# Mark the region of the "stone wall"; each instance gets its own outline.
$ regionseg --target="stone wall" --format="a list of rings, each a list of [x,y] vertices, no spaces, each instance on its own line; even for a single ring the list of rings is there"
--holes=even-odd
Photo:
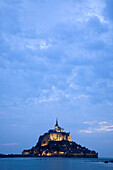
[[[70,133],[63,133],[59,132],[56,132],[52,133],[46,133],[42,136],[39,138],[39,142],[41,145],[42,146],[47,145],[49,141],[63,141],[61,140],[71,141],[71,137]]]

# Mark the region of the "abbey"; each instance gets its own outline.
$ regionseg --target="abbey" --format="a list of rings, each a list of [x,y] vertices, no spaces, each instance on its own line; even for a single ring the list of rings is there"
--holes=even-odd
[[[46,133],[42,136],[39,137],[39,142],[41,146],[47,145],[49,141],[60,141],[64,140],[67,141],[71,141],[71,137],[70,132],[68,133],[65,132],[63,128],[59,127],[58,122],[58,120],[56,120],[55,129],[47,131],[49,132],[47,133]]]
[[[80,145],[72,141],[71,140],[71,136],[69,131],[69,133],[65,132],[63,128],[59,127],[58,122],[58,120],[56,120],[55,128],[50,130],[46,133],[43,134],[45,135],[40,136],[38,141],[35,147],[30,148],[32,149],[24,150],[22,153],[23,156],[27,156],[44,157],[42,156],[49,157],[68,157],[85,158],[98,158],[98,152],[97,154],[94,150],[92,151],[85,147],[83,147]]]

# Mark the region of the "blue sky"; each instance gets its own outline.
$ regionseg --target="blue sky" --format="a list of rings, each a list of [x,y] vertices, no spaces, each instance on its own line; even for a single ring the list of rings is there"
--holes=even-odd
[[[35,145],[40,135],[54,127],[56,117],[58,117],[60,126],[61,126],[67,131],[71,131],[72,140],[90,149],[94,149],[99,152],[99,156],[109,157],[113,157],[113,70],[113,2],[109,0],[28,0],[1,0],[0,3],[0,123],[0,127],[1,131],[0,136],[0,153],[21,153],[25,149],[30,148]]]

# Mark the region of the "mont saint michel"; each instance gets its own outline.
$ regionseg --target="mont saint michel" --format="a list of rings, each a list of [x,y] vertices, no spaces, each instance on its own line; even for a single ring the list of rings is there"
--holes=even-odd
[[[23,156],[29,156],[46,157],[68,157],[85,158],[98,158],[98,153],[93,150],[92,151],[85,147],[83,147],[75,142],[71,141],[71,135],[69,131],[69,133],[65,132],[65,130],[58,125],[58,120],[56,120],[55,128],[50,130],[46,133],[43,134],[45,135],[40,136],[38,141],[35,147],[32,147],[32,148],[28,150],[24,150],[22,153]]]

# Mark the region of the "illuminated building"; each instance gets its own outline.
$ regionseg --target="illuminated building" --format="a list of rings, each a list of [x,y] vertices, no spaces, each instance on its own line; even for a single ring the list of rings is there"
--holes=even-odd
[[[64,140],[67,141],[71,141],[71,137],[70,132],[68,133],[65,132],[63,128],[59,127],[57,118],[56,120],[55,129],[47,131],[49,132],[47,133],[46,133],[42,136],[40,136],[39,141],[39,142],[41,145],[42,146],[47,145],[49,141],[60,141]]]
[[[46,133],[43,134],[45,135],[40,136],[38,141],[35,147],[32,147],[32,148],[28,150],[25,150],[21,153],[25,156],[29,156],[44,157],[55,157],[53,156],[62,157],[68,157],[85,158],[98,158],[98,153],[97,153],[94,151],[92,151],[87,148],[83,147],[80,145],[72,141],[71,140],[71,136],[69,131],[69,133],[65,132],[63,128],[59,127],[57,118],[56,121],[55,128],[50,130]]]

